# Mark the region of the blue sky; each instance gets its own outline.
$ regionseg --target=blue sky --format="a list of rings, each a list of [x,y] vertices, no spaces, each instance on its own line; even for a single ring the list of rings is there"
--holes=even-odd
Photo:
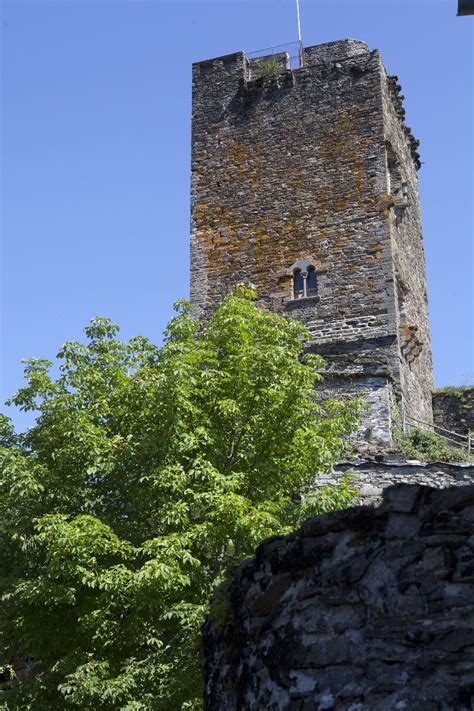
[[[2,400],[21,385],[22,357],[53,357],[64,340],[81,338],[82,330],[92,316],[106,315],[121,325],[125,339],[140,332],[158,343],[175,301],[189,289],[189,201],[192,62],[240,50],[249,51],[296,40],[295,0],[160,0],[117,2],[109,0],[4,1],[1,6],[2,90],[2,275],[1,372]],[[473,61],[474,17],[456,18],[456,0],[377,0],[371,1],[301,0],[302,37],[306,46],[348,37],[365,40],[371,48],[379,48],[389,72],[398,74],[406,100],[407,122],[421,142],[420,180],[436,385],[459,384],[473,381],[472,280],[473,252]],[[29,420],[18,413],[14,418],[20,428]]]

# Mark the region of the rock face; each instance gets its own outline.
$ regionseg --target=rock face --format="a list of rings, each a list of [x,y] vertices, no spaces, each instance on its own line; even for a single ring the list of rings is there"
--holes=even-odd
[[[378,50],[371,51],[363,41],[347,39],[303,49],[303,66],[293,70],[285,53],[250,60],[242,51],[193,64],[191,247],[191,299],[197,313],[205,315],[239,282],[250,282],[257,286],[259,302],[266,308],[303,321],[311,334],[309,348],[323,355],[329,363],[326,384],[332,396],[364,392],[371,406],[361,426],[361,438],[390,446],[394,400],[406,414],[428,423],[432,422],[432,363],[417,173],[420,164],[416,141],[405,121],[398,78],[387,74]]]
[[[409,711],[472,711],[474,699],[474,485],[441,490],[415,485],[399,485],[386,489],[381,507],[357,507],[308,520],[297,533],[268,540],[257,549],[256,557],[243,563],[232,580],[227,623],[213,626],[208,620],[204,632],[207,711],[274,710],[317,711],[327,709],[354,711],[405,709]]]

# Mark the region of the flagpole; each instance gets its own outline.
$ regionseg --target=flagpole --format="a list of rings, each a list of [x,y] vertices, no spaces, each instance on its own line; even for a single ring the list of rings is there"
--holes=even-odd
[[[303,49],[301,33],[300,9],[300,7],[299,0],[296,0],[297,19],[298,33],[299,58],[300,62],[300,66],[303,66]]]

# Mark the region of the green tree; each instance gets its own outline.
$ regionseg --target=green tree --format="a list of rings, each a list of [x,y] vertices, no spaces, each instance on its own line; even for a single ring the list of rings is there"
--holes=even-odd
[[[203,331],[183,301],[160,349],[141,336],[125,344],[116,338],[118,328],[103,318],[94,319],[85,331],[88,343],[67,342],[59,352],[59,375],[52,377],[50,361],[27,360],[25,372],[27,383],[10,402],[37,413],[36,425],[17,437],[6,418],[2,422],[0,496],[0,639],[4,679],[0,699],[7,709],[199,709],[201,688],[199,633],[212,592],[222,582],[227,568],[251,553],[262,538],[294,528],[306,516],[348,503],[351,487],[346,483],[318,494],[310,489],[316,472],[329,471],[357,419],[357,405],[328,402],[323,407],[314,401],[314,384],[323,361],[316,355],[303,356],[303,343],[308,334],[300,323],[263,311],[254,304],[253,290],[242,287],[222,301]],[[32,670],[27,681],[19,682],[14,668],[19,660],[28,660]]]

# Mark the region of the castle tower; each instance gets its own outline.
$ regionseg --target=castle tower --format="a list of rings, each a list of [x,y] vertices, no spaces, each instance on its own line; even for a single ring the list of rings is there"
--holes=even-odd
[[[363,41],[343,40],[304,49],[302,67],[291,71],[286,53],[250,60],[241,52],[197,63],[193,67],[191,293],[191,299],[200,314],[208,313],[238,281],[256,284],[260,305],[303,321],[313,336],[308,348],[323,355],[329,362],[325,388],[333,395],[349,393],[364,394],[371,406],[361,427],[361,438],[386,447],[391,443],[394,401],[407,416],[431,423],[432,360],[417,175],[420,165],[416,141],[406,126],[396,77],[388,76],[377,50],[371,52]]]

